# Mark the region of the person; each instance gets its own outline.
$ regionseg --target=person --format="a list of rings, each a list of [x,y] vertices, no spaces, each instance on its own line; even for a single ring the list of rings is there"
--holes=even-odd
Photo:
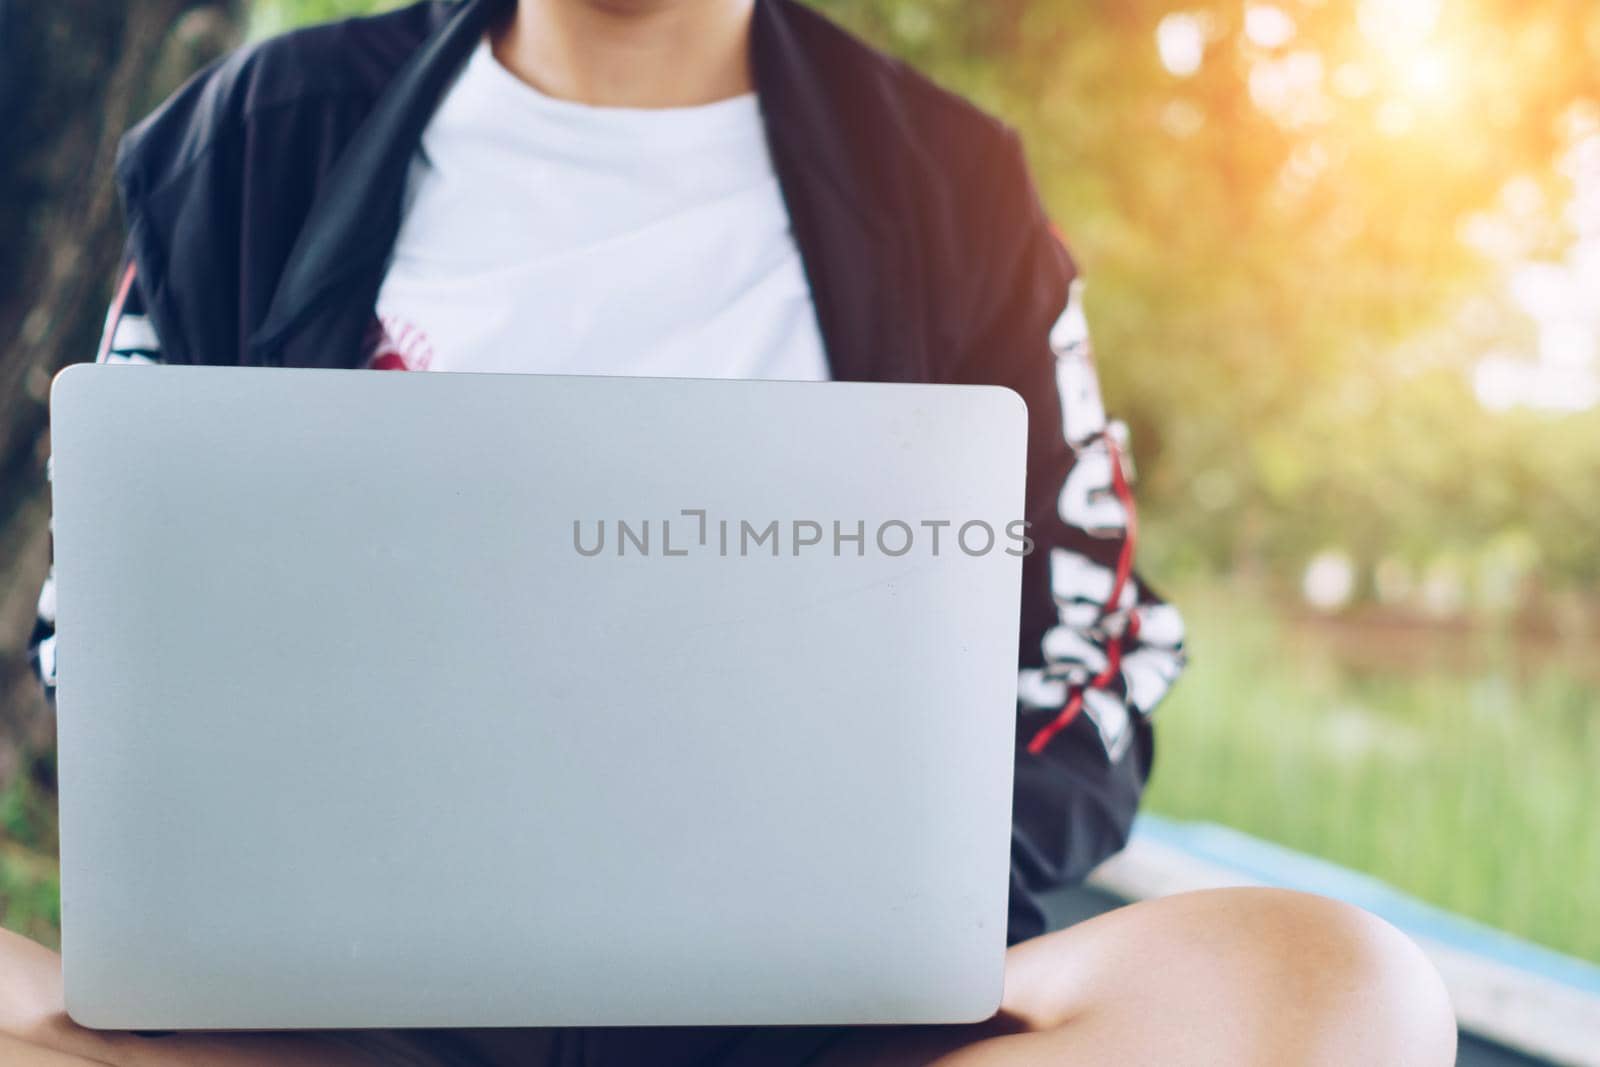
[[[306,29],[244,49],[198,76],[124,139],[116,170],[129,224],[128,252],[98,358],[105,360],[391,369],[989,383],[1016,389],[1030,409],[1027,515],[1036,547],[1024,567],[1009,953],[1003,1010],[984,1025],[853,1030],[398,1031],[156,1036],[85,1031],[64,1016],[56,954],[9,933],[0,938],[0,1060],[37,1067],[73,1064],[339,1065],[650,1064],[1366,1063],[1442,1065],[1453,1061],[1454,1027],[1440,982],[1414,944],[1374,918],[1329,900],[1269,890],[1223,890],[1138,904],[1050,933],[1040,895],[1079,879],[1124,843],[1153,757],[1151,713],[1184,664],[1182,619],[1132,569],[1132,514],[1118,431],[1101,410],[1074,264],[1049,224],[1011,130],[789,0],[426,0],[392,13]],[[54,680],[53,585],[42,591],[35,660],[47,686]]]

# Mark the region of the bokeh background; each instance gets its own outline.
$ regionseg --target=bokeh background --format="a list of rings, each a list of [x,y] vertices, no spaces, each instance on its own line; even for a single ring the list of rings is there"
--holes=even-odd
[[[1600,962],[1600,304],[1600,4],[1583,0],[825,0],[833,16],[1002,116],[1024,133],[1038,184],[1088,277],[1088,307],[1107,403],[1132,426],[1146,574],[1187,612],[1194,665],[1159,713],[1159,754],[1148,808],[1179,818],[1216,821],[1374,875],[1419,898],[1570,954]],[[0,922],[50,942],[57,937],[52,723],[23,659],[34,600],[47,558],[44,395],[51,372],[92,355],[121,237],[107,171],[116,136],[198,65],[241,39],[392,4],[315,0],[203,3],[181,0],[0,0],[0,836]]]

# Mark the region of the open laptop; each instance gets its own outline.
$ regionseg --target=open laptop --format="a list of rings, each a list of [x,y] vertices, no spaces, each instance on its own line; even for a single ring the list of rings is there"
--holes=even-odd
[[[1003,388],[82,365],[58,375],[52,393],[63,943],[67,1009],[84,1026],[128,1029],[960,1022],[989,1016],[1001,998],[1009,841],[1026,422],[1022,400]]]

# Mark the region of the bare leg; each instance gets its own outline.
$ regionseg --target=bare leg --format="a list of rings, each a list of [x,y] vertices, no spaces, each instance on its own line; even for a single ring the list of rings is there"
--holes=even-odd
[[[126,1033],[89,1031],[71,1022],[63,1007],[59,955],[16,934],[0,929],[0,1062],[10,1067],[220,1067],[388,1067],[364,1053],[345,1046],[333,1035],[285,1033],[279,1034],[173,1035],[153,1040]]]
[[[1168,1064],[1244,1067],[1383,1064],[1387,1067],[1450,1067],[1455,1057],[1455,1027],[1447,995],[1437,974],[1417,947],[1393,928],[1357,909],[1314,896],[1271,890],[1239,889],[1187,894],[1131,906],[1015,947],[1008,955],[1005,998],[1000,1016],[979,1028],[918,1028],[854,1035],[826,1062],[828,1067],[1057,1065]]]
[[[1379,1063],[1396,1067],[1448,1067],[1454,1060],[1454,1025],[1442,984],[1418,949],[1392,928],[1353,908],[1310,896],[1267,890],[1223,890],[1135,905],[1013,948],[1008,955],[1006,997],[999,1017],[981,1026],[868,1029],[845,1040],[826,1061],[826,1067],[983,1067],[1010,1064],[1151,1064],[1291,1067]],[[327,1034],[181,1035],[152,1042],[128,1035],[94,1033],[74,1026],[61,1009],[59,958],[23,938],[0,931],[0,1062],[26,1067],[201,1065],[224,1067],[375,1067],[380,1059],[349,1048]]]

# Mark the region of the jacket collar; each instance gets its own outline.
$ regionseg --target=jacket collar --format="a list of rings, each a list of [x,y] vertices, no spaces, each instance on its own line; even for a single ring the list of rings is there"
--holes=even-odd
[[[833,376],[839,380],[918,381],[927,378],[919,309],[909,306],[915,292],[912,231],[905,213],[905,155],[894,142],[905,134],[894,111],[896,96],[884,69],[886,61],[851,42],[841,49],[842,33],[818,15],[789,0],[757,0],[753,19],[751,45],[753,74],[773,159],[809,282]]]
[[[354,299],[362,281],[385,266],[401,222],[405,175],[424,128],[456,74],[505,0],[466,0],[448,14],[407,61],[374,106],[323,183],[282,271],[266,316],[249,340],[251,362],[279,362],[295,365],[338,365],[349,362],[345,354],[326,350],[332,339],[317,335],[320,351],[307,351],[306,338],[296,336],[311,316],[340,310],[326,306],[338,298]]]
[[[896,190],[904,188],[899,154],[884,144],[901,130],[884,111],[893,100],[881,70],[856,58],[832,62],[827,45],[838,42],[839,31],[789,0],[757,0],[751,30],[752,69],[773,159],[810,286],[832,374],[837,380],[925,380],[920,310],[909,305],[914,293],[912,246]],[[323,184],[285,266],[264,319],[249,339],[249,361],[302,366],[351,366],[401,223],[405,176],[424,129],[452,80],[495,17],[507,11],[515,0],[464,0],[443,18],[381,96]]]

